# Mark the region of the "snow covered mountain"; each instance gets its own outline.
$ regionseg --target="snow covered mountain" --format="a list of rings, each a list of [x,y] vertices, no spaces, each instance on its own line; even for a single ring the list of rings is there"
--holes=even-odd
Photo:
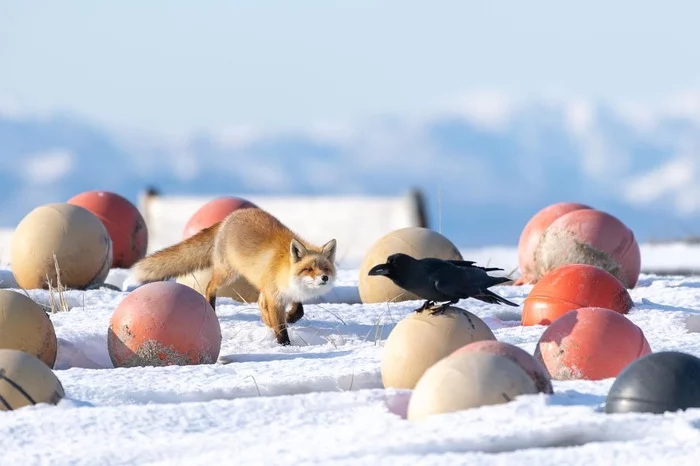
[[[35,205],[63,200],[86,189],[112,189],[136,202],[139,191],[152,184],[166,193],[218,194],[223,193],[290,193],[323,194],[346,193],[396,194],[416,186],[426,193],[433,227],[437,229],[438,205],[442,206],[441,229],[462,247],[516,242],[524,224],[533,213],[549,203],[565,200],[584,202],[617,215],[633,229],[640,240],[669,238],[700,234],[700,94],[687,94],[656,108],[636,108],[570,100],[533,100],[519,103],[496,95],[480,95],[458,101],[452,109],[417,118],[389,117],[343,124],[312,125],[304,131],[277,133],[246,127],[227,128],[174,141],[157,140],[145,133],[143,137],[125,136],[74,117],[58,116],[43,118],[0,114],[0,225],[13,226]]]

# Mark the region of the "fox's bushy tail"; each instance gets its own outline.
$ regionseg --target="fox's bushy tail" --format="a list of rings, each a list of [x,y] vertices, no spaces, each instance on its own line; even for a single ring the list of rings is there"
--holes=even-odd
[[[204,229],[187,239],[168,247],[155,252],[132,265],[131,272],[134,279],[141,282],[148,282],[171,279],[197,270],[209,268],[212,263],[212,258],[215,237],[219,229],[220,222],[210,227]]]

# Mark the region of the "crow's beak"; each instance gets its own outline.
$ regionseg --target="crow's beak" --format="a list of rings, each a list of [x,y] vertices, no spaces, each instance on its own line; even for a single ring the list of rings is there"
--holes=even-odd
[[[380,275],[384,276],[389,275],[390,271],[388,264],[378,264],[369,270],[368,275],[371,276],[375,276]]]

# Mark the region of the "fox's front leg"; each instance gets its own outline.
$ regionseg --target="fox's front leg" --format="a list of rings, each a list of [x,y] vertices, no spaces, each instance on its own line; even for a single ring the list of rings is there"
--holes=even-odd
[[[259,293],[258,301],[258,305],[261,312],[261,319],[264,324],[269,327],[272,327],[269,316],[269,309],[265,297],[264,293]]]
[[[304,310],[303,306],[301,302],[294,302],[291,306],[290,310],[287,314],[286,319],[287,324],[292,324],[296,322],[304,316]]]
[[[291,343],[289,338],[286,320],[286,310],[284,304],[273,298],[271,299],[262,292],[261,292],[258,302],[260,307],[263,321],[268,327],[272,329],[275,335],[277,342],[282,345],[290,345]]]

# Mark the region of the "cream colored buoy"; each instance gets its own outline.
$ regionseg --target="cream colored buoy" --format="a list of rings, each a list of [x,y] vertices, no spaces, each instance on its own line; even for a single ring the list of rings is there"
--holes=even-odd
[[[400,321],[393,329],[387,338],[382,354],[381,367],[382,382],[385,388],[399,388],[412,389],[428,367],[462,347],[472,342],[486,340],[496,340],[495,336],[489,327],[477,316],[461,308],[450,306],[442,314],[432,315],[429,311],[413,312]]]
[[[56,404],[66,396],[62,384],[52,369],[36,357],[22,351],[10,349],[0,349],[0,411],[6,411],[15,410],[27,406],[41,403]]]
[[[256,303],[259,295],[259,291],[243,277],[239,277],[231,283],[220,288],[217,292],[217,298],[222,297],[227,297],[231,298],[235,301],[247,303]],[[205,295],[207,286],[212,274],[211,269],[203,269],[178,277],[176,281],[189,287],[194,289],[201,294]]]
[[[462,256],[456,246],[445,236],[428,228],[416,227],[408,227],[392,231],[377,240],[366,253],[361,264],[359,274],[359,293],[363,303],[374,303],[391,301],[395,302],[420,299],[419,297],[398,287],[388,278],[381,276],[368,276],[367,274],[372,267],[380,263],[384,263],[389,255],[400,252],[419,258],[434,257],[449,260],[462,260]]]
[[[48,315],[37,303],[27,296],[17,291],[5,289],[0,291],[0,349],[13,349],[23,351],[37,357],[49,367],[53,369],[56,360],[57,352],[57,340],[54,327]]]
[[[534,382],[521,366],[506,357],[488,352],[475,351],[465,352],[442,359],[427,370],[417,383],[409,401],[407,419],[411,421],[419,421],[433,415],[447,413],[490,405],[506,403],[521,395],[539,393]]]
[[[17,226],[12,238],[11,253],[11,267],[15,278],[19,286],[25,289],[47,289],[50,282],[52,287],[57,287],[56,261],[60,272],[60,284],[66,288],[83,289],[104,283],[112,263],[112,242],[108,233],[100,219],[85,208],[65,203],[55,203],[37,207],[21,220]]]

